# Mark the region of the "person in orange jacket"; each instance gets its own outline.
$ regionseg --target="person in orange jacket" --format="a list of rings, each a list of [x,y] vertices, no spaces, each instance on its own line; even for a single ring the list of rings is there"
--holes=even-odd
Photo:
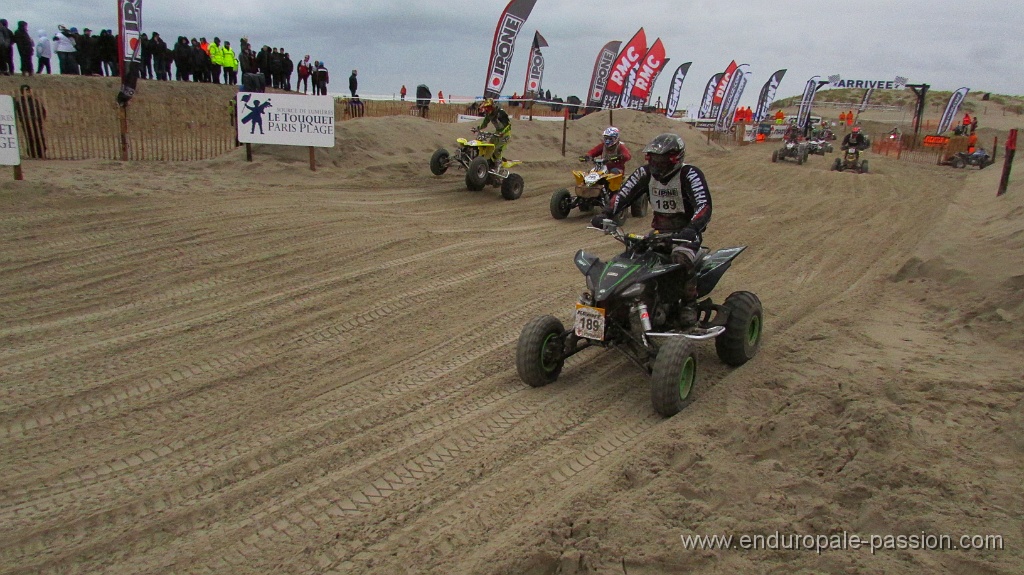
[[[978,138],[977,135],[972,133],[968,138],[968,147],[967,151],[970,155],[975,152]]]
[[[400,91],[400,97],[402,101],[404,101],[406,97],[407,93],[406,85],[402,85]]]
[[[774,117],[775,119],[775,123],[779,125],[783,124],[785,119],[785,113],[780,108],[775,115]]]
[[[848,110],[846,119],[847,123],[847,126],[852,126],[854,122],[854,115],[852,110]]]
[[[839,122],[841,125],[846,123],[846,113],[844,112],[840,112],[839,117]]]

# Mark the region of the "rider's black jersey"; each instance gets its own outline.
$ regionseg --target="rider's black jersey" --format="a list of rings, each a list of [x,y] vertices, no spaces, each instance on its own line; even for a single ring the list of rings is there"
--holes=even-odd
[[[844,137],[841,146],[843,148],[855,147],[858,149],[863,149],[867,147],[867,139],[862,134],[851,132]]]
[[[613,200],[613,215],[622,212],[645,194],[649,195],[651,207],[654,213],[651,225],[653,229],[666,232],[674,232],[689,227],[700,233],[704,231],[711,218],[712,204],[709,188],[703,173],[699,168],[686,164],[664,184],[651,176],[649,166],[645,164],[637,168],[625,181]]]

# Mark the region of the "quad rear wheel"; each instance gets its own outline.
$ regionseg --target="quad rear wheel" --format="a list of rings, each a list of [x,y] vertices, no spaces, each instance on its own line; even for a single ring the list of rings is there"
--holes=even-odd
[[[506,200],[516,200],[522,195],[524,187],[524,180],[519,174],[511,173],[502,181],[501,190],[501,195]]]
[[[654,363],[650,383],[652,405],[659,414],[668,417],[673,416],[690,404],[694,397],[694,388],[697,378],[697,362],[695,349],[689,339],[674,336],[661,346]]]
[[[728,318],[725,325],[726,330],[715,339],[716,350],[719,357],[726,364],[734,367],[742,365],[754,357],[757,353],[760,346],[763,326],[763,312],[761,303],[754,293],[743,291],[731,293],[722,304],[728,311]]]
[[[560,320],[550,315],[536,317],[523,327],[518,341],[516,355],[516,367],[521,380],[532,387],[541,387],[555,381],[558,377],[564,364],[564,327]]]

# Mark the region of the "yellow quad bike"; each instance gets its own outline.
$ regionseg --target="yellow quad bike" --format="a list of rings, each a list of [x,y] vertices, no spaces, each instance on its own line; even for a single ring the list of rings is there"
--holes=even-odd
[[[485,132],[477,132],[475,139],[457,138],[458,148],[452,156],[445,148],[436,149],[430,160],[430,170],[435,175],[442,175],[453,165],[458,165],[466,170],[465,180],[467,189],[471,191],[480,191],[487,185],[500,187],[502,197],[507,200],[514,200],[520,197],[524,188],[523,178],[518,174],[509,171],[510,168],[522,163],[521,161],[493,158],[495,145],[490,141],[496,134]]]
[[[595,165],[588,171],[574,169],[573,173],[576,183],[572,193],[566,188],[561,188],[553,193],[550,200],[550,213],[554,219],[565,219],[575,207],[582,212],[609,206],[612,196],[620,189],[624,175],[610,171],[607,167],[603,158],[591,158],[583,155],[579,161],[584,162],[591,161]],[[645,196],[630,206],[630,213],[637,218],[646,215],[649,201]],[[624,211],[621,218],[625,219]]]

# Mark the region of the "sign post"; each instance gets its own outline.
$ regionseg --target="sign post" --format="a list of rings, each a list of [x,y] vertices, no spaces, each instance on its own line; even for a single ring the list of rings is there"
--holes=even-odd
[[[0,95],[0,165],[8,165],[13,166],[13,176],[15,180],[23,180],[21,165],[20,150],[13,98],[8,95]]]
[[[335,121],[334,102],[333,97],[244,92],[236,93],[237,132],[238,141],[247,145],[247,160],[251,160],[250,143],[301,146],[310,148],[310,170],[316,171],[314,147],[324,147],[333,148],[335,144]]]

